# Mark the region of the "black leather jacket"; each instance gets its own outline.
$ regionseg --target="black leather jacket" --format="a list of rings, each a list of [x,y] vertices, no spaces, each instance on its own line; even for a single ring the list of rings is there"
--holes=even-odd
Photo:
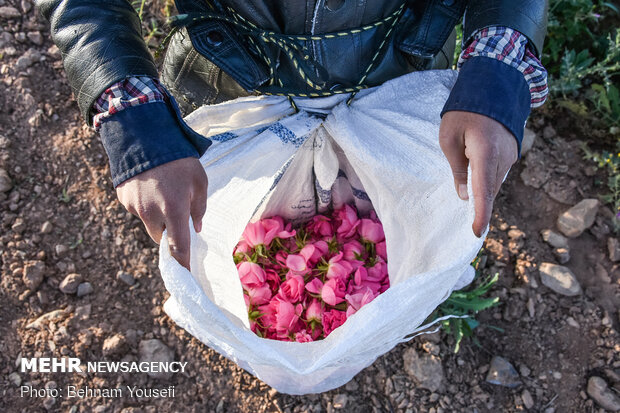
[[[178,11],[188,16],[178,21],[183,27],[171,42],[165,61],[162,76],[164,82],[188,112],[191,104],[211,103],[251,93],[269,93],[320,94],[352,88],[360,84],[372,86],[416,69],[429,68],[456,24],[465,13],[464,38],[481,28],[494,25],[512,27],[527,36],[537,53],[541,52],[546,26],[547,0],[409,0],[402,4],[403,0],[276,0],[221,0],[222,5],[210,7],[207,0],[175,0]],[[156,66],[142,38],[139,19],[130,3],[125,0],[36,0],[40,10],[50,22],[53,39],[62,52],[69,81],[85,118],[90,122],[89,112],[94,101],[111,84],[132,75],[158,76]],[[295,44],[287,43],[291,38],[279,38],[279,34],[319,35],[318,39],[294,37]],[[194,95],[201,89],[200,98]],[[323,35],[335,32],[333,37]]]

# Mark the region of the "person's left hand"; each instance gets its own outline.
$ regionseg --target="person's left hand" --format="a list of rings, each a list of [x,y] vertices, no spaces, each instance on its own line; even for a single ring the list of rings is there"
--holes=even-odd
[[[489,223],[491,216],[494,199],[498,192],[505,176],[518,157],[518,148],[516,140],[512,133],[500,123],[486,116],[470,112],[458,111],[449,111],[444,114],[440,126],[439,139],[440,145],[451,167],[454,178],[456,190],[460,198],[464,200],[468,200],[467,185],[467,167],[471,165],[472,177],[472,187],[474,199],[475,217],[472,229],[476,236],[480,237]]]

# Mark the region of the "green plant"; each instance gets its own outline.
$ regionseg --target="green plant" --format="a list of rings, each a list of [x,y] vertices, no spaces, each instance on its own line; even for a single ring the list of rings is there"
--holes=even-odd
[[[474,330],[481,324],[474,317],[478,312],[492,307],[498,304],[500,297],[484,297],[498,280],[498,274],[481,279],[479,267],[481,256],[483,249],[478,254],[471,265],[476,269],[476,274],[474,280],[471,285],[465,289],[452,292],[449,298],[442,303],[438,307],[426,320],[425,324],[446,316],[455,316],[455,318],[451,318],[441,321],[442,326],[448,334],[452,334],[455,339],[455,345],[454,352],[458,354],[463,338],[471,338],[474,343],[479,346],[479,342],[474,335]],[[503,331],[496,327],[490,326],[489,327]]]

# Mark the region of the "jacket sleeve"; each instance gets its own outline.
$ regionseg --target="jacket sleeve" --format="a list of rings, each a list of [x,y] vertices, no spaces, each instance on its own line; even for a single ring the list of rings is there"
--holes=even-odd
[[[540,58],[546,33],[548,4],[548,0],[471,0],[466,9],[464,23],[463,38],[466,42],[474,33],[481,29],[493,26],[509,27],[523,34],[529,41],[537,57]]]
[[[71,86],[82,114],[89,125],[92,121],[90,111],[93,103],[109,85],[133,75],[157,77],[158,73],[152,57],[141,35],[140,20],[130,3],[124,0],[36,0],[37,6],[45,18],[49,20],[53,40],[62,53],[64,66]]]

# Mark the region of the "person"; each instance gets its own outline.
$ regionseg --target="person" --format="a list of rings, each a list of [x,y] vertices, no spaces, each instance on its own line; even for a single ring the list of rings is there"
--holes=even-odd
[[[160,79],[154,61],[141,35],[140,20],[128,0],[36,0],[41,13],[50,21],[53,40],[61,50],[68,78],[85,120],[99,131],[110,162],[111,175],[120,202],[143,221],[149,235],[158,243],[166,228],[172,256],[189,269],[189,216],[193,219],[195,230],[200,232],[206,205],[208,179],[198,159],[211,143],[187,127],[181,116],[204,104],[211,104],[253,94],[272,94],[293,97],[349,93],[353,99],[356,92],[410,72],[450,66],[456,26],[464,16],[463,32],[464,46],[458,60],[459,76],[442,112],[439,136],[440,145],[451,166],[458,196],[467,200],[467,171],[470,166],[475,209],[473,232],[480,237],[489,223],[494,200],[506,174],[519,157],[523,130],[531,108],[543,104],[547,93],[546,72],[539,59],[546,30],[547,0],[406,0],[273,0],[176,0],[179,15],[173,20],[175,34],[171,36]]]

